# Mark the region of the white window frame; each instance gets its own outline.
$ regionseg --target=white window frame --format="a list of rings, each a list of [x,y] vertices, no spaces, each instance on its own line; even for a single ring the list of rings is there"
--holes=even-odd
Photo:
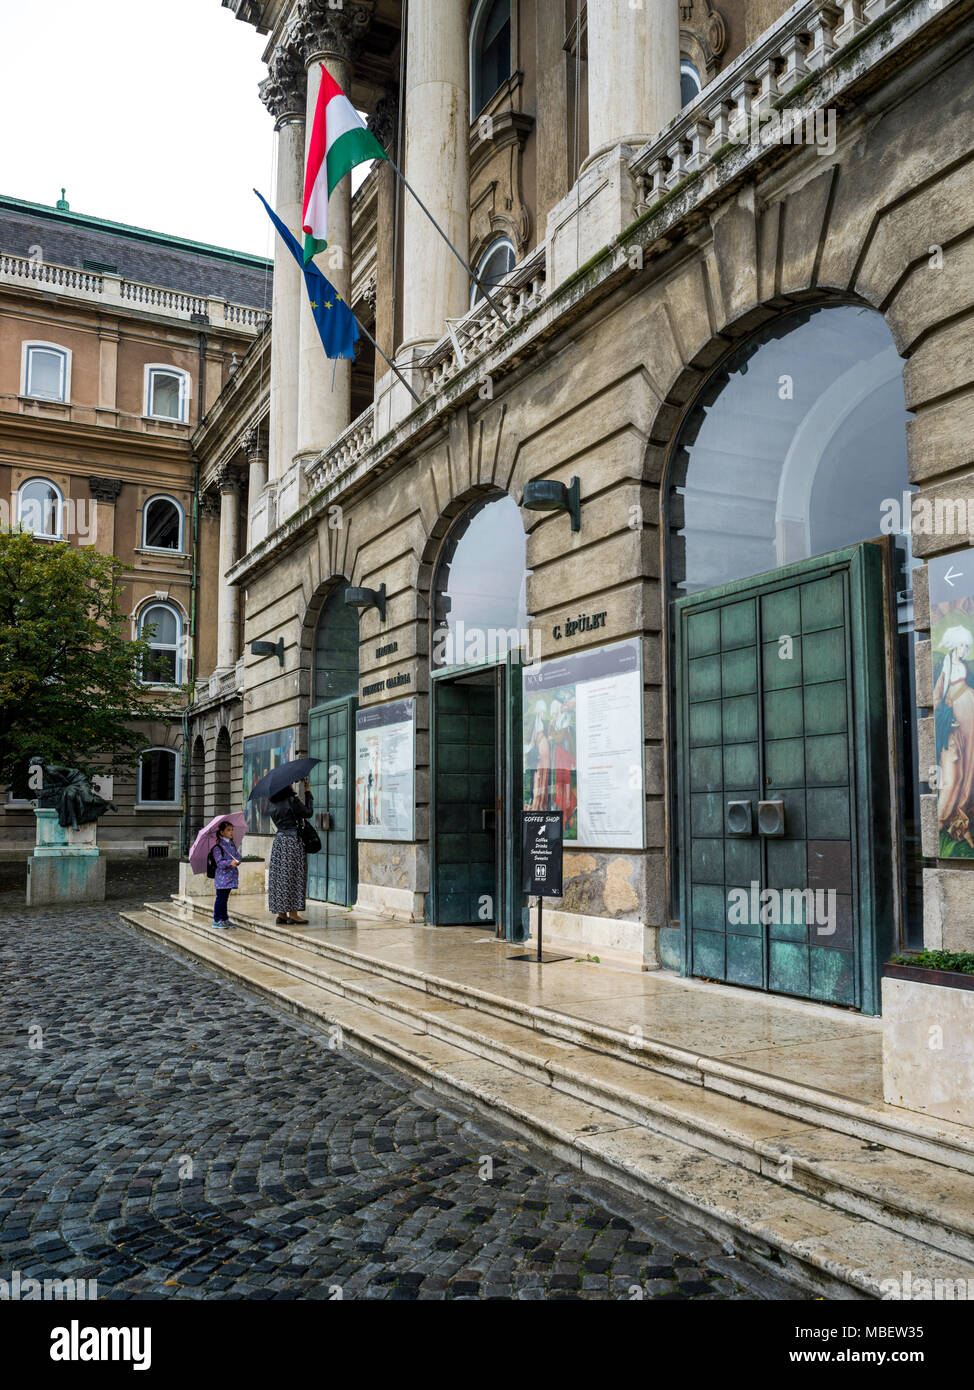
[[[154,494],[145,501],[142,510],[142,531],[141,544],[142,548],[160,554],[182,554],[184,549],[185,519],[185,510],[176,498],[168,494]],[[148,511],[154,502],[167,501],[176,507],[179,519],[178,545],[174,548],[149,545],[146,538],[146,531]]]
[[[154,745],[141,751],[138,764],[135,809],[178,809],[181,805],[181,755],[178,749],[160,745]],[[164,753],[174,758],[174,799],[170,801],[147,801],[142,799],[142,759],[149,753]]]
[[[494,238],[487,247],[480,258],[476,267],[476,276],[481,278],[488,261],[500,246],[505,245],[510,249],[512,260],[511,266],[502,280],[515,269],[517,262],[517,252],[512,240],[505,233]],[[482,302],[483,298],[482,292],[477,284],[472,283],[470,293],[470,307],[473,308],[475,304]],[[480,300],[476,297],[480,295]]]
[[[41,475],[35,475],[22,481],[17,489],[17,525],[22,527],[23,499],[24,490],[33,483],[42,483],[50,487],[58,497],[55,533],[51,533],[35,530],[29,532],[37,539],[53,540],[58,541],[63,540],[65,501],[61,488],[48,477]]]
[[[161,682],[143,679],[140,674],[140,683],[150,688],[161,690],[176,690],[182,685],[183,659],[182,647],[184,628],[184,618],[179,609],[171,601],[150,597],[139,610],[136,619],[136,635],[141,639],[147,614],[153,609],[158,607],[166,609],[175,616],[177,624],[176,642],[173,647],[169,644],[159,644],[160,650],[174,650],[176,657],[174,682]]]
[[[168,421],[172,423],[188,423],[191,380],[189,373],[183,369],[164,363],[147,363],[145,367],[144,390],[144,416],[151,419]],[[178,377],[180,382],[179,395],[179,417],[156,413],[152,410],[153,398],[153,379],[156,374]]]
[[[37,400],[66,404],[70,403],[72,354],[70,349],[56,343],[39,340],[25,340],[22,346],[21,396]],[[34,349],[55,353],[61,357],[61,394],[55,397],[31,391],[31,371],[30,362],[31,354]]]

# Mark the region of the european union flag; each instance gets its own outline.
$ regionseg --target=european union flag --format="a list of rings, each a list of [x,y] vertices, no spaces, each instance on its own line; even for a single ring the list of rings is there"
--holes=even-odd
[[[326,356],[331,359],[353,359],[354,345],[359,336],[358,325],[349,307],[319,269],[310,261],[305,267],[302,249],[295,238],[270,207],[260,193],[255,190],[276,228],[302,270],[309,295],[309,302]]]

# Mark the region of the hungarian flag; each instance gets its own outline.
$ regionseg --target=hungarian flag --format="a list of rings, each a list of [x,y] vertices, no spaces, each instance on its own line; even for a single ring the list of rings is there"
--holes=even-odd
[[[304,234],[304,265],[327,246],[329,196],[340,180],[358,164],[372,160],[386,158],[384,150],[338,85],[322,64],[322,75],[311,134],[305,184],[302,223]]]

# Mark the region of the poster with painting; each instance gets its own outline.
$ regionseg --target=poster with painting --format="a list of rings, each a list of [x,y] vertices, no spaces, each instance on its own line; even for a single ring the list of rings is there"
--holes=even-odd
[[[930,560],[928,567],[936,765],[926,778],[938,796],[939,856],[943,858],[974,857],[974,664],[974,550],[969,550]]]
[[[523,671],[523,810],[563,812],[565,842],[590,847],[641,848],[644,840],[643,783],[642,680],[641,645],[637,638],[539,663]]]
[[[248,830],[251,834],[271,835],[275,832],[267,809],[267,802],[247,802],[250,791],[263,776],[277,766],[295,757],[295,732],[293,727],[269,732],[246,738],[243,745],[243,790],[244,808],[247,814]]]
[[[415,698],[357,710],[355,744],[355,813],[356,835],[358,839],[391,840],[411,840],[414,835],[415,785]]]

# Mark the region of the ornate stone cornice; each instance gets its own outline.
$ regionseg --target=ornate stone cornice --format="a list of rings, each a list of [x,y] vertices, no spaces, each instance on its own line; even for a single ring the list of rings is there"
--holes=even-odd
[[[115,504],[122,486],[121,480],[89,476],[88,481],[92,497],[96,502],[103,503]]]
[[[349,63],[353,62],[370,24],[372,16],[372,5],[358,0],[348,0],[340,7],[334,7],[325,0],[300,0],[292,30],[307,66],[326,57],[334,57]]]
[[[259,86],[260,98],[274,119],[277,128],[287,121],[305,117],[307,77],[303,54],[292,42],[286,40],[276,48],[268,65],[268,76]]]
[[[373,112],[367,119],[368,127],[386,151],[394,150],[398,130],[399,112],[398,92],[394,90],[386,93],[379,99]]]

